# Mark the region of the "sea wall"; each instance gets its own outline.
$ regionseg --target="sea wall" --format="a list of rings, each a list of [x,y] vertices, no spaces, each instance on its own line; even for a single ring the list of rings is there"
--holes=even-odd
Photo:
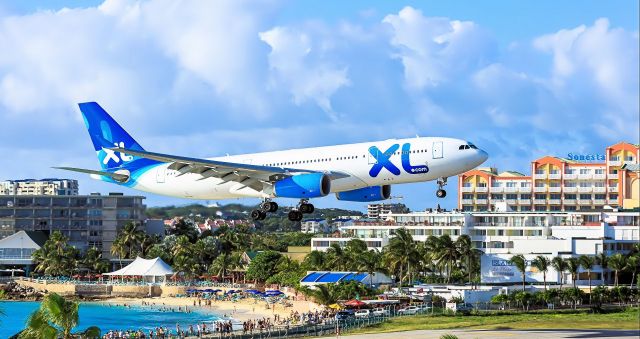
[[[164,295],[185,293],[186,287],[150,285],[141,285],[137,286],[129,285],[92,284],[54,283],[42,280],[24,278],[16,280],[16,283],[24,287],[30,287],[38,291],[45,292],[53,292],[61,295],[70,296],[101,297],[117,296],[122,297],[133,297],[138,298],[151,296],[154,297]],[[165,288],[171,290],[169,293],[165,292]]]

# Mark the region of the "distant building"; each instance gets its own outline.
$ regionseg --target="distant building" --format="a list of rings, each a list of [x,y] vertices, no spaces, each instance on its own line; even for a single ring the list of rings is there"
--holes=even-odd
[[[368,214],[368,218],[373,219],[382,219],[386,218],[386,215],[390,213],[408,213],[409,209],[406,205],[399,203],[387,204],[383,203],[381,204],[369,204],[367,210]]]
[[[7,237],[0,239],[0,269],[7,270],[23,270],[16,275],[23,275],[28,276],[33,269],[32,254],[43,246],[48,238],[46,233],[38,231],[20,231]]]
[[[118,231],[130,221],[146,227],[143,200],[144,196],[126,196],[120,193],[111,193],[107,195],[94,194],[90,195],[0,195],[0,239],[21,231],[41,231],[49,235],[54,231],[59,231],[69,239],[69,244],[83,251],[89,248],[94,247],[101,249],[105,258],[111,258],[110,250]],[[156,233],[159,226],[157,222],[151,224],[153,229],[151,233]]]
[[[301,222],[301,233],[326,233],[330,232],[329,225],[325,219],[306,219]]]
[[[63,179],[52,178],[48,179],[30,179],[14,180],[0,181],[0,195],[64,195],[62,196],[78,195],[78,184],[77,180],[69,179]]]
[[[638,167],[640,155],[640,146],[622,142],[606,148],[604,154],[591,154],[583,155],[569,153],[567,158],[547,156],[531,161],[531,175],[510,171],[499,172],[494,168],[478,168],[459,175],[458,200],[458,208],[464,211],[491,211],[496,202],[506,202],[512,211],[579,211],[600,210],[607,206],[629,209],[639,208],[640,182]]]

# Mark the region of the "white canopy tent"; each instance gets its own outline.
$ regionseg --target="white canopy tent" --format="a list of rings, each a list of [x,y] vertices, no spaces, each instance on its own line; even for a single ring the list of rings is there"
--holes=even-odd
[[[125,267],[113,272],[105,273],[106,276],[141,276],[145,281],[155,283],[158,277],[163,277],[163,282],[166,277],[175,274],[171,267],[160,258],[158,257],[154,259],[146,259],[137,257],[134,261]]]

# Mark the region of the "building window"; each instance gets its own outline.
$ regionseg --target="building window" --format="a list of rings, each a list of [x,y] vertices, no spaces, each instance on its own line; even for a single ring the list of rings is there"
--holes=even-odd
[[[604,174],[604,169],[595,169],[595,174]]]
[[[487,199],[488,195],[487,197],[487,194],[478,194],[477,197],[477,199]]]
[[[554,199],[558,200],[561,199],[561,194],[551,194],[550,197],[550,199]]]
[[[498,200],[502,200],[503,198],[503,194],[491,194],[491,199]]]
[[[466,193],[462,195],[462,199],[473,199],[473,194],[466,194]]]
[[[578,186],[583,187],[591,187],[591,183],[589,182],[580,182],[580,185]]]
[[[590,169],[580,169],[580,172],[578,173],[583,174],[590,174]]]
[[[507,182],[506,185],[506,187],[516,187],[516,182]]]
[[[620,159],[620,157],[616,155],[617,156],[612,156],[610,159],[610,161],[619,161]]]
[[[531,211],[531,206],[520,206],[520,211]]]
[[[520,199],[528,200],[531,199],[531,194],[521,194]]]
[[[634,160],[633,156],[626,156],[625,159],[625,161],[631,162],[635,161]]]
[[[595,199],[600,200],[606,199],[606,194],[595,194]]]
[[[591,199],[591,195],[589,194],[580,194],[580,199],[583,200],[589,200]]]
[[[564,195],[565,199],[575,200],[576,198],[576,194],[566,194]]]
[[[507,194],[506,197],[509,200],[513,200],[517,199],[517,194]]]
[[[618,194],[614,193],[610,194],[610,199],[618,199]]]
[[[542,193],[543,194],[539,193],[537,194],[535,194],[535,199],[545,199],[547,198],[546,194]]]
[[[565,206],[565,211],[576,211],[576,206],[568,205],[570,206]]]
[[[535,174],[545,174],[545,173],[544,169],[536,169]]]

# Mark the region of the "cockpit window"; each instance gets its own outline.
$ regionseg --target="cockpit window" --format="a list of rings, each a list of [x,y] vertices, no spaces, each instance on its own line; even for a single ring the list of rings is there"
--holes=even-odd
[[[472,149],[477,149],[477,147],[475,145],[471,144],[469,144],[469,147]]]
[[[474,144],[470,143],[469,143],[465,145],[460,145],[459,148],[459,150],[470,149],[478,149]]]

